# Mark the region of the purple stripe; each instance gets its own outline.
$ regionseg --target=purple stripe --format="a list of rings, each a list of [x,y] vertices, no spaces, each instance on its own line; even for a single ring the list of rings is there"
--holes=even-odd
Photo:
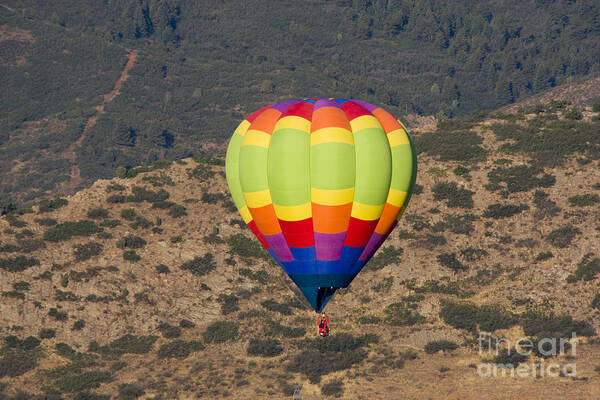
[[[367,261],[376,251],[386,239],[387,235],[382,235],[374,231],[373,233],[359,258],[359,260],[363,261]]]
[[[272,108],[277,110],[283,113],[291,106],[299,102],[298,100],[290,100],[282,102],[281,102],[274,105],[273,106]]]
[[[353,102],[361,106],[370,112],[371,112],[379,107],[369,103],[359,100],[350,100]]]
[[[315,104],[313,112],[320,108],[325,107],[332,107],[341,108],[339,104],[332,100],[326,99],[319,99]]]
[[[322,261],[331,261],[338,260],[341,256],[344,243],[347,232],[336,233],[332,234],[314,232],[316,259]]]
[[[273,251],[276,255],[279,260],[283,262],[291,261],[294,259],[285,239],[283,233],[279,233],[274,235],[264,235],[265,240],[268,242],[269,246]]]

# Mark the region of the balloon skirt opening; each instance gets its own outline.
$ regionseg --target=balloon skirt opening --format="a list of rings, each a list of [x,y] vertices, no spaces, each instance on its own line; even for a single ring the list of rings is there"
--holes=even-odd
[[[290,277],[300,289],[308,301],[316,312],[321,312],[325,306],[337,289],[347,287],[355,276],[355,274],[291,274]]]

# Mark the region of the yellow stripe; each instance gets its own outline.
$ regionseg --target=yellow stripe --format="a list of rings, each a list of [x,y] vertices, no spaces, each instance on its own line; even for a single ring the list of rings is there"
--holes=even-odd
[[[274,132],[280,129],[295,129],[307,132],[310,132],[311,126],[311,122],[302,117],[296,116],[287,116],[278,120],[274,128]]]
[[[354,146],[354,142],[352,132],[344,128],[338,127],[326,127],[316,131],[311,134],[311,146],[317,145],[323,143],[333,142],[340,143],[346,143]]]
[[[271,139],[271,135],[261,131],[255,130],[248,130],[245,135],[241,146],[256,146],[268,148]]]
[[[274,205],[275,212],[278,218],[285,221],[298,221],[310,218],[312,215],[312,209],[310,203],[294,206],[282,206],[275,204]]]
[[[252,217],[249,211],[247,206],[243,206],[239,211],[240,214],[245,223],[247,224],[252,221],[253,218]]]
[[[245,120],[243,120],[238,126],[234,132],[243,136],[245,135],[250,125],[251,125],[249,121]]]
[[[323,205],[328,205],[333,206],[346,204],[352,202],[354,197],[354,188],[335,190],[328,190],[313,188],[311,188],[311,201],[318,204]]]
[[[351,216],[358,219],[365,220],[374,220],[379,219],[382,213],[385,204],[377,205],[370,205],[354,202],[352,207]]]
[[[258,208],[263,207],[272,203],[270,192],[268,189],[260,191],[254,192],[243,192],[243,194],[246,204],[249,208]]]
[[[364,129],[375,128],[382,129],[382,127],[378,120],[374,116],[370,115],[365,115],[352,119],[350,122],[350,124],[353,132],[355,133]]]
[[[397,207],[402,207],[405,201],[407,196],[406,192],[390,188],[386,202],[391,204]]]
[[[409,144],[409,142],[408,137],[404,129],[398,129],[388,133],[387,136],[390,146],[391,147],[401,145]]]

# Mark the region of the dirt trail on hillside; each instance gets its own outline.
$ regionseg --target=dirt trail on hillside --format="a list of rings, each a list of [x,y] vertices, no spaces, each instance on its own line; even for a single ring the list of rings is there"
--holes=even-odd
[[[104,99],[102,103],[95,107],[97,113],[88,119],[80,137],[72,144],[69,147],[64,157],[75,163],[76,156],[75,149],[80,146],[85,138],[87,133],[96,123],[100,115],[104,114],[106,105],[110,103],[119,94],[123,83],[128,79],[130,70],[134,65],[138,54],[138,50],[133,50],[127,54],[128,59],[120,75],[113,88],[109,93],[104,95]],[[81,181],[80,170],[77,165],[73,165],[70,174],[70,180],[66,182],[62,185],[61,191],[67,193],[72,194]]]

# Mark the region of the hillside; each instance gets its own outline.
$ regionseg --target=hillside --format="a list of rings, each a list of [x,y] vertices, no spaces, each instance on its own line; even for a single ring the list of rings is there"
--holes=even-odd
[[[10,196],[22,203],[62,192],[70,194],[99,178],[111,178],[116,167],[148,164],[158,159],[179,159],[195,155],[208,147],[223,144],[239,120],[263,105],[289,98],[322,97],[357,98],[382,106],[399,117],[411,114],[453,117],[481,109],[492,109],[518,102],[563,84],[580,83],[600,76],[600,7],[589,1],[509,1],[373,0],[247,1],[239,2],[172,0],[81,1],[1,0],[0,5],[0,73],[3,77],[0,103],[0,197]]]
[[[439,123],[436,131],[414,133],[419,154],[418,188],[399,227],[347,290],[339,290],[326,308],[332,319],[333,336],[325,339],[316,338],[315,315],[279,267],[270,261],[232,207],[225,185],[223,159],[209,155],[172,162],[160,161],[150,167],[118,172],[128,177],[99,181],[72,196],[53,198],[0,218],[0,399],[57,399],[290,398],[295,387],[301,385],[303,400],[336,395],[354,399],[440,398],[449,399],[532,399],[593,398],[600,395],[600,291],[600,195],[600,113],[587,108],[579,115],[563,103],[556,102],[514,114],[494,114]],[[518,359],[478,351],[478,333],[511,340],[570,337],[572,331],[577,333],[576,354]],[[479,377],[477,367],[494,363],[576,363],[576,376],[567,376]]]

